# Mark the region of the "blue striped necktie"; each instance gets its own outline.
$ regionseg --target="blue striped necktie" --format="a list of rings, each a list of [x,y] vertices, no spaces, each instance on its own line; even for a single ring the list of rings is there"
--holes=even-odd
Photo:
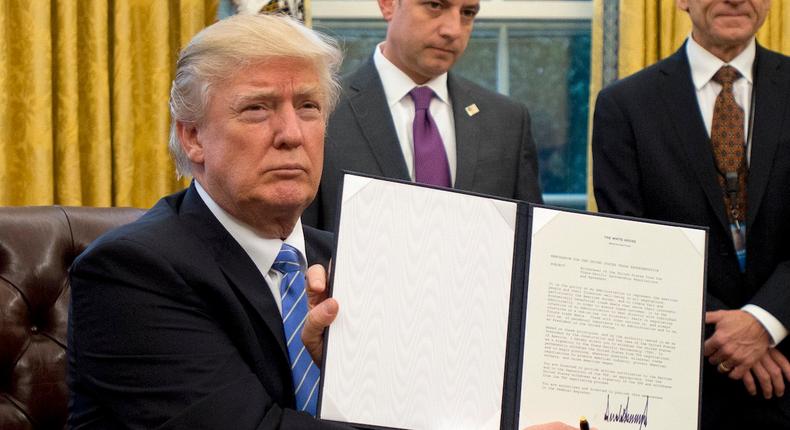
[[[282,314],[284,330],[291,367],[297,409],[315,415],[316,410],[320,372],[314,363],[309,353],[305,349],[301,337],[301,332],[306,319],[308,307],[305,286],[305,277],[299,251],[290,245],[284,243],[271,269],[281,272],[283,276],[280,286],[280,291],[282,302]]]

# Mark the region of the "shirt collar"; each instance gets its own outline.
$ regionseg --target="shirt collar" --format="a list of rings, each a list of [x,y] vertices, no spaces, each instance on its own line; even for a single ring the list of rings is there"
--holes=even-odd
[[[756,43],[754,37],[743,51],[730,62],[726,63],[708,51],[696,42],[690,35],[687,40],[686,50],[692,74],[692,79],[697,90],[701,90],[713,77],[718,70],[723,66],[728,64],[738,70],[743,77],[751,84],[753,77],[752,71],[756,53]]]
[[[424,84],[420,85],[416,83],[405,73],[396,66],[382,54],[383,41],[376,46],[374,54],[374,63],[382,82],[388,106],[391,107],[398,103],[416,86],[426,86],[431,88],[434,92],[439,100],[450,106],[448,89],[447,88],[447,74],[446,72],[430,80]]]
[[[204,189],[196,179],[194,183],[199,195],[211,212],[228,232],[241,246],[247,253],[261,273],[265,275],[269,272],[284,242],[294,247],[301,253],[302,265],[306,268],[304,236],[300,218],[296,224],[293,230],[285,240],[266,238],[259,235],[253,228],[232,216],[218,205]]]

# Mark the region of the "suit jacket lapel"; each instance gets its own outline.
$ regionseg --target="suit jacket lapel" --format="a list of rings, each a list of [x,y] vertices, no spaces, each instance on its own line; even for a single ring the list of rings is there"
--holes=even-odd
[[[410,178],[394,126],[390,111],[379,75],[372,58],[349,78],[349,84],[348,99],[354,115],[384,176],[406,180]]]
[[[755,218],[765,191],[774,161],[774,156],[777,149],[781,131],[790,124],[783,124],[784,113],[787,109],[787,95],[790,91],[790,84],[787,76],[790,72],[782,69],[782,62],[758,45],[756,59],[756,73],[754,81],[756,92],[751,153],[748,182],[747,203],[747,234]]]
[[[454,187],[464,189],[472,189],[474,182],[479,148],[481,144],[478,134],[481,118],[488,113],[482,112],[471,116],[466,113],[466,107],[475,103],[473,96],[463,84],[454,74],[449,73],[447,82],[448,90],[452,104],[455,131],[456,147],[456,176]]]
[[[282,322],[279,311],[274,298],[263,277],[247,254],[214,216],[199,196],[193,184],[185,195],[181,208],[180,216],[203,241],[211,251],[230,285],[234,289],[265,324],[272,336],[276,339],[286,363],[288,359],[288,354],[286,349]],[[254,333],[248,335],[255,337]]]
[[[709,204],[713,210],[722,227],[728,229],[728,222],[724,207],[722,191],[716,176],[715,163],[709,137],[706,131],[699,107],[690,73],[690,69],[684,44],[678,51],[661,64],[662,79],[660,81],[660,90],[664,105],[664,110],[668,113],[680,139],[678,143],[686,155],[689,165],[694,172],[707,198]]]

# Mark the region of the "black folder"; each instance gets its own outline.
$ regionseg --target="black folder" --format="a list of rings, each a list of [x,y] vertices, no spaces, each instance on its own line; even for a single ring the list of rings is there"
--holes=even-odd
[[[702,258],[688,263],[692,274],[691,310],[682,311],[691,318],[696,339],[683,344],[698,353],[680,364],[684,372],[692,372],[697,382],[684,390],[684,400],[693,399],[693,410],[689,410],[678,429],[698,429],[704,306],[707,229],[571,210],[347,172],[338,197],[338,213],[335,225],[337,241],[330,273],[330,295],[338,299],[341,313],[325,335],[318,417],[368,429],[515,429],[526,422],[519,414],[530,407],[521,403],[522,369],[530,369],[531,357],[524,358],[529,304],[548,319],[572,323],[573,314],[562,309],[564,291],[558,282],[551,307],[544,302],[529,303],[529,289],[532,228],[549,214],[563,213],[675,228],[694,236]],[[662,407],[675,408],[672,398],[643,398],[618,391],[584,394],[602,399],[595,411],[571,410],[551,421],[587,415],[599,430],[621,428],[624,419],[647,421],[647,402],[653,412],[652,428],[665,428],[661,423]],[[586,282],[623,282],[647,288],[662,278],[647,267],[619,268],[605,257],[580,266]],[[635,240],[613,234],[600,239],[616,253],[634,247]],[[566,385],[546,386],[547,396],[581,397],[573,392],[560,393]],[[579,234],[571,223],[557,236],[571,244]],[[557,339],[553,338],[553,354],[570,354]],[[533,361],[544,373],[551,371],[544,356]],[[569,256],[550,255],[552,265],[561,266]],[[594,322],[604,332],[609,321]],[[613,318],[618,314],[616,307],[609,312]],[[644,321],[645,328],[656,321]],[[650,307],[651,298],[642,300]]]

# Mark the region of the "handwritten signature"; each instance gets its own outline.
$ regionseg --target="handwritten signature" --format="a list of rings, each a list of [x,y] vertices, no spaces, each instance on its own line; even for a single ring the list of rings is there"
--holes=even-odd
[[[609,394],[607,394],[606,407],[604,414],[604,421],[608,422],[631,423],[639,425],[638,429],[642,429],[643,425],[646,429],[648,425],[648,412],[649,396],[645,397],[644,411],[641,413],[633,413],[629,412],[630,396],[626,398],[625,406],[621,403],[617,412],[611,412],[609,402]]]

